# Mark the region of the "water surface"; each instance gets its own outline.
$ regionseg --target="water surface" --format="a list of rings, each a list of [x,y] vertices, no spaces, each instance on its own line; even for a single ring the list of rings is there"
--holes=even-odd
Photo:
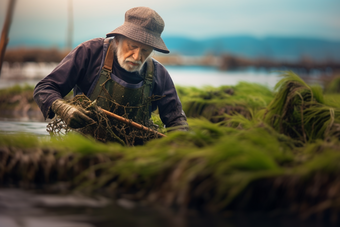
[[[124,199],[119,199],[115,201],[106,198],[98,197],[91,198],[75,194],[62,195],[40,194],[26,190],[10,188],[0,188],[0,227],[109,227],[113,226],[124,227],[211,227],[253,227],[257,226],[266,227],[290,227],[294,226],[305,227],[318,227],[325,226],[318,222],[304,221],[289,217],[282,217],[271,215],[264,215],[239,213],[232,216],[220,214],[215,215],[191,210],[185,211],[176,210],[167,208],[160,205],[156,206],[148,205],[144,203],[137,203]]]
[[[42,136],[46,135],[50,135],[49,134],[46,130],[46,125],[47,127],[48,122],[44,122],[26,121],[22,121],[18,120],[16,121],[13,119],[1,119],[0,117],[0,133],[12,134],[13,133],[30,133]]]
[[[217,87],[223,85],[235,85],[242,81],[245,81],[251,83],[258,83],[266,86],[272,89],[280,79],[280,73],[274,70],[270,71],[264,70],[256,70],[252,68],[248,68],[243,70],[227,71],[220,71],[214,68],[210,67],[201,67],[197,66],[191,67],[186,66],[182,67],[176,66],[166,66],[167,69],[175,85],[188,86],[201,87],[206,86],[210,86]]]
[[[280,72],[273,70],[270,71],[266,70],[256,70],[253,68],[248,68],[243,70],[227,71],[221,71],[213,67],[195,66],[165,66],[169,73],[175,85],[200,87],[210,85],[208,86],[235,85],[240,81],[246,81],[252,83],[259,83],[272,88],[279,79],[278,76]],[[28,84],[34,86],[44,77],[48,75],[53,69],[48,63],[47,65],[41,64],[33,64],[23,67],[24,69],[19,72],[14,70],[5,70],[4,76],[0,76],[0,89],[17,84]]]

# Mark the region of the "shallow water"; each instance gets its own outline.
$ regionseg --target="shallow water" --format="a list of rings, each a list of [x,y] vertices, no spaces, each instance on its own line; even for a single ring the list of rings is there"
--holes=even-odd
[[[49,122],[41,122],[27,121],[23,121],[11,119],[6,119],[0,118],[0,133],[12,134],[13,133],[30,133],[35,134],[41,136],[49,135],[50,134],[46,131],[46,127],[48,123]]]
[[[207,86],[212,86],[217,87],[223,85],[236,85],[241,81],[245,81],[251,83],[259,83],[266,86],[270,88],[274,88],[275,84],[280,80],[279,72],[274,70],[270,71],[255,70],[251,68],[246,69],[242,70],[230,71],[220,71],[214,68],[208,67],[188,67],[168,66],[167,69],[172,78],[175,85],[188,86],[200,87]]]
[[[162,225],[163,221],[160,214],[154,211],[150,213],[150,209],[126,200],[119,200],[115,202],[105,198],[90,198],[75,194],[67,195],[61,195],[39,194],[25,190],[17,189],[6,189],[2,188],[0,191],[0,226],[7,227],[67,227],[114,226],[148,226],[153,227]]]
[[[30,191],[19,189],[0,188],[0,226],[3,227],[101,227],[117,226],[128,227],[156,227],[160,226],[165,227],[226,227],[252,227],[256,226],[267,227],[289,227],[293,226],[306,227],[321,227],[323,223],[305,221],[289,218],[281,218],[270,215],[264,216],[245,214],[238,214],[231,217],[230,214],[227,216],[221,214],[215,215],[190,211],[185,212],[181,211],[177,211],[160,206],[154,207],[141,203],[135,203],[129,200],[121,199],[114,201],[102,197],[93,198],[85,197],[77,194],[65,195],[38,194]]]
[[[213,67],[193,66],[166,66],[167,69],[175,85],[201,87],[209,85],[210,86],[235,85],[240,81],[246,81],[252,83],[259,83],[267,86],[273,88],[279,79],[279,72],[274,70],[256,70],[252,68],[248,68],[243,70],[227,71],[221,71]],[[3,74],[0,78],[0,89],[18,84],[28,84],[33,86],[37,84],[43,77],[48,75],[53,69],[52,65],[36,64],[31,64],[27,66],[22,66],[17,69],[9,69],[5,67]]]

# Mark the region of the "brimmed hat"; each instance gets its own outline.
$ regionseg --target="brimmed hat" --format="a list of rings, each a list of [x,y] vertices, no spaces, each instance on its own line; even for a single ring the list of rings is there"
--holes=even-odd
[[[119,34],[127,37],[135,41],[148,45],[152,47],[157,51],[164,53],[168,53],[170,52],[164,43],[164,42],[160,36],[164,28],[164,22],[162,18],[153,10],[147,7],[136,7],[129,10],[125,13],[125,20],[124,24],[107,34],[107,37],[111,37]]]

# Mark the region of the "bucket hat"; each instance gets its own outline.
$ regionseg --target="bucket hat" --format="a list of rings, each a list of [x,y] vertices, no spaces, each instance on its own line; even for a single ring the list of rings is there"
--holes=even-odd
[[[124,24],[114,30],[105,36],[110,37],[117,35],[122,35],[136,41],[152,47],[157,51],[164,53],[170,53],[164,42],[160,36],[163,31],[165,25],[163,20],[158,13],[151,9],[147,7],[136,7],[129,10],[125,13],[125,19]]]

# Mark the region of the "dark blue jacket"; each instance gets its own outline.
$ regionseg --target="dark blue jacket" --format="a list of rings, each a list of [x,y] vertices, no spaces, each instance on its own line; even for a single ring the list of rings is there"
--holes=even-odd
[[[34,99],[39,106],[45,118],[51,118],[55,115],[50,109],[51,105],[56,99],[60,99],[67,95],[74,87],[78,87],[87,96],[91,86],[94,82],[97,76],[99,76],[100,68],[103,56],[103,48],[104,38],[97,38],[85,42],[79,45],[66,56],[51,73],[39,82],[36,86],[34,92]],[[171,78],[169,74],[163,65],[153,59],[155,68],[154,79],[154,84],[152,94],[166,97],[152,103],[152,112],[158,108],[161,120],[168,127],[180,125],[186,125],[186,117],[182,109],[182,106]],[[113,73],[121,79],[130,83],[139,83],[143,78],[136,73],[130,73],[117,66],[117,62],[114,62]]]

